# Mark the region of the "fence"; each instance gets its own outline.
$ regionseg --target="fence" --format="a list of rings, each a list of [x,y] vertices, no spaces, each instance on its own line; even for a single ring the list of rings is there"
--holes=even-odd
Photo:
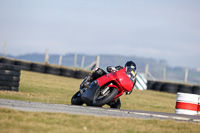
[[[200,72],[195,72],[186,68],[185,70],[181,70],[177,69],[178,70],[173,70],[169,68],[161,68],[161,66],[158,70],[157,67],[154,68],[150,66],[147,63],[145,68],[145,65],[142,63],[139,64],[143,64],[138,67],[138,72],[143,73],[145,70],[145,78],[149,80],[157,80],[168,81],[185,83],[200,84]],[[48,50],[46,50],[45,58],[43,54],[42,56],[42,60],[34,62],[44,62],[45,65],[49,65],[49,61],[53,64],[58,64],[58,66],[62,66],[63,64],[66,66],[70,66],[74,68],[79,68],[82,70],[91,70],[96,67],[99,67],[100,61],[100,57],[96,55],[96,59],[93,59],[86,56],[86,61],[84,55],[81,55],[78,56],[76,52],[73,56],[68,57],[60,55],[60,58],[57,54],[56,60],[52,55],[49,59]],[[112,64],[116,64],[118,65],[123,63],[128,60],[126,59],[128,58],[113,57],[115,58],[101,56],[101,66],[103,69],[110,65],[110,61],[110,60],[114,60],[114,62],[111,62]],[[3,57],[5,57],[6,49],[6,44],[5,44],[3,53]],[[87,66],[83,66],[86,64],[87,64]],[[82,60],[81,60],[81,56],[82,56]],[[54,60],[52,59],[53,57],[54,59]],[[58,57],[59,59],[59,60],[57,59]],[[130,59],[130,58],[128,59],[129,61]],[[81,66],[80,63],[80,61],[81,62]],[[78,64],[77,62],[78,60]],[[153,72],[152,70],[153,68]]]

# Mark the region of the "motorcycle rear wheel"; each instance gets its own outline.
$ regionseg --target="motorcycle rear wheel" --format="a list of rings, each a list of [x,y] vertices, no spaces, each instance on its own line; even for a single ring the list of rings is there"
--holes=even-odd
[[[80,92],[79,90],[76,94],[75,93],[71,99],[71,105],[81,105],[85,102],[82,101]]]
[[[118,93],[118,89],[116,88],[111,88],[109,89],[110,91],[106,96],[102,96],[101,94],[101,90],[99,90],[96,92],[94,98],[95,96],[95,100],[93,102],[93,106],[99,106],[100,107],[110,102]],[[100,99],[98,98],[101,97]]]

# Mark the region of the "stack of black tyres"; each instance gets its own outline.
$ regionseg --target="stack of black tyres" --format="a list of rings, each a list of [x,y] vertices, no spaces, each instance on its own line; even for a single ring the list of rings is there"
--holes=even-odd
[[[173,83],[163,83],[160,89],[161,92],[164,92],[176,94],[178,90],[178,86],[180,85]]]
[[[2,57],[1,59],[0,57],[0,63],[6,64],[15,65],[15,60],[7,58]]]
[[[200,95],[200,86],[196,85],[184,84],[179,83],[181,84],[169,82],[160,81],[156,81],[148,80],[147,85],[147,89],[150,90],[165,92],[170,93],[176,94],[178,92],[193,94],[197,94]]]
[[[75,72],[75,78],[82,79],[89,75],[90,73],[91,72],[78,70]]]
[[[187,93],[192,94],[192,90],[193,86],[191,85],[184,84],[180,84],[178,87],[178,92]]]
[[[148,80],[147,83],[147,89],[150,90],[152,89],[152,87],[156,81]]]
[[[58,75],[62,76],[75,78],[82,79],[89,75],[90,73],[89,71],[77,70],[69,68],[62,68],[46,64],[39,63],[26,61],[18,60],[7,58],[0,58],[0,63],[9,64],[11,65],[15,65],[21,67],[21,70],[33,71],[34,72],[45,73],[49,74]]]
[[[61,68],[60,70],[60,74],[61,76],[70,77],[75,77],[75,73],[76,71],[72,69],[65,68]]]
[[[192,94],[196,94],[200,95],[200,86],[194,85],[196,86],[193,86],[192,90]]]
[[[46,66],[45,71],[45,73],[56,75],[59,75],[60,73],[60,68],[55,67],[51,66]]]
[[[0,90],[16,91],[20,90],[19,89],[20,74],[21,68],[19,66],[6,64],[7,63],[0,63]]]
[[[160,91],[161,87],[163,84],[163,82],[156,81],[153,85],[152,84],[151,90]]]
[[[32,63],[31,65],[31,69],[30,70],[34,72],[45,73],[46,66],[44,64],[36,63]]]
[[[20,66],[22,70],[25,70],[30,71],[31,69],[31,62],[25,61],[16,60],[15,63],[15,65]]]

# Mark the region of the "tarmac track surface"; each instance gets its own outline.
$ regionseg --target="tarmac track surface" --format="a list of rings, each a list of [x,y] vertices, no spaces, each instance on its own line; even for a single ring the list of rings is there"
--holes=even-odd
[[[61,113],[78,114],[85,115],[102,116],[121,117],[127,117],[145,119],[168,119],[180,121],[196,122],[200,122],[200,116],[194,115],[186,115],[169,113],[155,112],[146,111],[132,110],[117,109],[105,108],[96,107],[86,106],[77,106],[60,104],[42,103],[38,102],[34,102],[24,101],[14,100],[0,99],[0,107],[4,107],[14,109],[23,111],[40,112],[52,112]]]

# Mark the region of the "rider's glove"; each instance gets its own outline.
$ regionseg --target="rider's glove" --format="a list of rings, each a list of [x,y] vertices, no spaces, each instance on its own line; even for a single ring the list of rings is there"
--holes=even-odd
[[[131,94],[133,89],[129,92],[126,92],[126,95],[130,95]]]

